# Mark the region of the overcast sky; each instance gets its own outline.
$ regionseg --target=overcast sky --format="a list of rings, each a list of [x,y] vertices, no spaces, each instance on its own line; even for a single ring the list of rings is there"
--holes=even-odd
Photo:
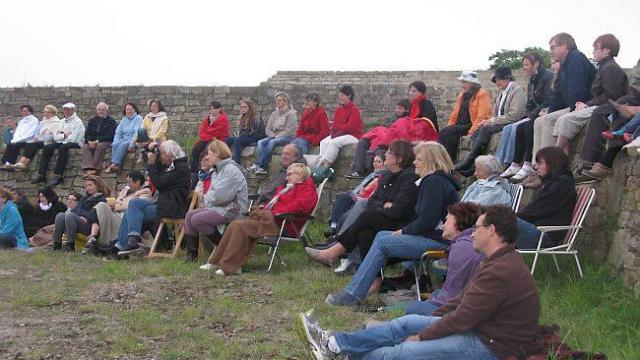
[[[611,32],[619,38],[622,47],[617,61],[624,67],[632,67],[640,57],[640,1],[500,1],[496,0],[472,1],[377,1],[318,0],[314,1],[206,1],[200,0],[156,1],[120,0],[97,1],[43,1],[1,1],[0,87],[31,85],[208,85],[257,85],[279,70],[444,70],[485,69],[489,67],[488,56],[500,49],[522,49],[529,46],[548,47],[548,39],[557,32],[566,31],[573,35],[581,51],[591,58],[592,42],[600,34]]]

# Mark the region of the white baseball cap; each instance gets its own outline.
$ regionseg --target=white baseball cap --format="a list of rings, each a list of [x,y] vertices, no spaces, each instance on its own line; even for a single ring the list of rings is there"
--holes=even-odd
[[[457,78],[460,81],[468,82],[478,84],[480,84],[480,79],[479,81],[478,73],[474,71],[470,71],[466,70],[468,71],[462,71],[461,75]]]
[[[70,108],[75,109],[76,107],[77,106],[73,103],[69,102],[67,103],[62,106],[64,110],[64,108]]]

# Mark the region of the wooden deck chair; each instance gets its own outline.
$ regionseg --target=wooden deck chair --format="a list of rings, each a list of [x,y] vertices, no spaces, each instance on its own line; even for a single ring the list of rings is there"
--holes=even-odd
[[[511,209],[515,212],[517,212],[519,208],[523,193],[523,186],[519,184],[509,184],[509,193],[511,197]]]
[[[275,217],[278,220],[282,220],[278,236],[264,237],[257,240],[257,244],[270,246],[269,252],[271,256],[270,262],[266,272],[270,271],[273,265],[274,260],[277,255],[277,251],[279,246],[282,241],[300,241],[306,244],[305,232],[308,225],[311,220],[314,219],[320,202],[323,190],[328,180],[326,179],[316,187],[317,196],[317,201],[313,210],[310,215],[295,213],[291,213],[281,214]],[[305,221],[302,227],[297,232],[297,237],[292,237],[284,235],[284,230],[287,223],[295,220],[303,220]],[[284,267],[285,263],[280,259],[281,263]]]
[[[155,237],[149,252],[148,257],[153,258],[175,258],[181,246],[182,241],[184,237],[184,218],[161,218]],[[166,224],[172,224],[174,227],[174,235],[175,243],[173,249],[169,253],[157,252],[157,248],[163,229]],[[192,190],[191,195],[191,202],[188,211],[193,210],[198,204],[199,197]]]
[[[570,255],[574,256],[581,279],[584,277],[583,272],[578,257],[578,251],[574,245],[578,234],[582,226],[587,213],[592,202],[595,196],[595,189],[584,187],[576,188],[577,192],[577,199],[570,224],[565,226],[537,226],[541,233],[536,249],[523,249],[518,251],[523,254],[535,254],[534,260],[532,266],[531,273],[534,274],[538,259],[540,255],[552,254],[557,271],[561,272],[555,255]],[[543,236],[548,233],[555,231],[567,231],[565,238],[559,245],[547,248],[542,247]]]

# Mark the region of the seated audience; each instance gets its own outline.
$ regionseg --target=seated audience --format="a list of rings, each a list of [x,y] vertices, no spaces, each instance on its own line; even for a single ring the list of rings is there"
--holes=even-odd
[[[210,174],[210,181],[207,189],[203,188],[203,204],[202,208],[192,210],[186,213],[184,227],[186,254],[186,261],[196,261],[198,257],[199,233],[209,236],[217,232],[217,226],[229,223],[248,211],[248,192],[247,183],[240,165],[236,164],[231,158],[231,149],[223,142],[214,138],[209,144],[208,152],[203,159],[206,165],[213,170]]]
[[[2,144],[0,145],[0,149],[5,150],[7,145],[7,144],[11,143],[12,138],[17,126],[17,125],[12,117],[7,117],[4,121],[5,126],[2,133]]]
[[[123,112],[124,117],[121,120],[116,129],[112,146],[112,153],[111,164],[105,171],[105,173],[120,173],[122,168],[122,164],[128,152],[132,152],[134,150],[138,132],[141,126],[143,120],[135,103],[129,102],[124,105]]]
[[[275,236],[279,233],[280,221],[275,219],[277,215],[285,213],[294,213],[311,214],[317,202],[317,193],[308,166],[301,164],[292,164],[287,169],[287,185],[278,187],[276,194],[263,208],[254,210],[250,213],[248,218],[235,220],[231,222],[225,231],[219,244],[205,265],[200,269],[209,270],[217,269],[215,275],[234,275],[241,274],[241,268],[246,264],[258,238],[265,236]],[[288,223],[285,229],[289,235],[296,235],[295,229],[302,225],[298,222],[295,227]]]
[[[447,256],[447,269],[446,278],[441,288],[432,292],[430,298],[425,301],[416,301],[409,304],[406,310],[406,314],[414,314],[430,316],[436,309],[446,304],[458,296],[472,278],[482,258],[481,254],[476,251],[473,244],[472,229],[481,213],[481,207],[475,204],[462,202],[448,206],[448,214],[443,227],[442,239],[452,242],[446,250]]]
[[[16,248],[24,250],[29,249],[28,241],[24,231],[24,228],[22,219],[16,205],[13,201],[11,192],[4,188],[0,187],[0,249],[12,248]]]
[[[540,309],[539,290],[522,257],[513,247],[517,231],[515,217],[509,207],[494,205],[484,209],[473,228],[473,247],[485,257],[478,267],[477,273],[461,293],[428,316],[418,315],[407,315],[377,326],[353,332],[327,332],[320,327],[316,320],[305,314],[300,314],[301,334],[305,335],[305,344],[315,354],[316,358],[329,359],[344,356],[351,358],[388,359],[524,359],[539,352],[535,345]]]
[[[470,202],[485,206],[499,204],[510,206],[511,202],[511,197],[509,191],[509,185],[506,180],[500,177],[502,166],[498,159],[492,155],[482,155],[475,158],[475,170],[474,174],[477,180],[470,185],[466,190],[460,202]]]
[[[258,192],[259,196],[258,201],[260,203],[267,203],[275,196],[277,188],[286,184],[286,180],[287,168],[294,163],[300,163],[306,165],[306,161],[297,145],[293,144],[288,144],[282,149],[280,163],[281,167],[277,171],[273,172],[270,178],[266,181],[261,183]]]
[[[380,272],[389,258],[397,258],[418,260],[425,251],[432,250],[444,250],[448,244],[442,238],[442,224],[445,220],[448,206],[458,202],[458,192],[461,186],[450,174],[453,164],[444,147],[436,142],[425,142],[418,144],[415,148],[415,172],[420,177],[414,215],[409,223],[395,231],[379,231],[376,235],[370,250],[361,254],[365,257],[353,278],[346,288],[335,294],[329,294],[325,300],[327,304],[338,306],[352,306],[360,304],[371,290],[377,290],[381,283]]]
[[[569,168],[569,160],[566,154],[559,147],[548,147],[539,150],[536,157],[537,170],[542,179],[542,186],[534,195],[531,201],[522,209],[518,211],[518,234],[515,246],[520,249],[536,249],[541,234],[537,227],[543,225],[568,225],[571,221],[577,197],[573,175]],[[564,235],[564,232],[552,232],[543,239],[542,247],[549,247],[557,245]]]
[[[240,101],[240,105],[239,105],[241,117],[239,121],[239,133],[229,137],[226,140],[227,145],[233,150],[233,159],[237,164],[242,165],[242,152],[245,147],[252,145],[264,137],[265,126],[262,120],[256,113],[255,106],[251,100],[246,99]]]
[[[61,202],[54,190],[50,187],[45,187],[38,192],[38,203],[32,216],[25,221],[25,231],[28,237],[32,237],[41,229],[47,226],[54,224],[56,215],[59,213],[64,213],[67,209],[66,205]]]
[[[11,139],[6,148],[1,160],[0,170],[12,171],[16,162],[21,149],[25,148],[28,143],[34,142],[38,133],[39,125],[39,121],[33,114],[33,107],[29,104],[21,106],[22,117],[14,131]]]
[[[25,170],[30,162],[35,156],[38,150],[43,148],[46,145],[53,143],[53,137],[55,133],[57,133],[61,124],[61,120],[57,116],[58,111],[56,107],[49,104],[44,107],[43,113],[43,117],[39,124],[39,129],[36,136],[32,142],[27,142],[23,150],[23,154],[19,161],[14,165],[14,169],[17,171]]]
[[[493,135],[502,131],[502,128],[508,124],[521,120],[524,114],[526,102],[526,96],[524,90],[516,83],[511,71],[512,70],[505,66],[496,68],[492,81],[500,91],[500,95],[496,98],[491,118],[480,122],[470,130],[472,143],[471,148],[464,161],[456,164],[455,169],[465,176],[470,176],[473,172],[473,166],[475,158],[481,154],[489,143]]]
[[[321,140],[329,135],[329,121],[326,113],[323,107],[319,106],[320,102],[320,96],[316,93],[310,93],[306,96],[304,110],[296,132],[296,138],[290,142],[296,144],[301,150],[302,154],[307,154],[311,146],[315,147],[319,146]]]
[[[366,208],[349,227],[335,237],[336,243],[332,246],[323,250],[318,250],[311,248],[305,248],[305,250],[313,260],[329,266],[343,254],[350,253],[358,246],[361,258],[366,255],[377,233],[382,230],[397,230],[409,222],[413,214],[413,209],[416,203],[416,181],[417,177],[413,168],[414,158],[413,146],[409,142],[402,140],[398,140],[392,143],[386,154],[385,166],[389,170],[383,176],[377,189],[368,200]]]
[[[86,195],[79,200],[76,206],[69,205],[66,212],[57,214],[55,220],[55,227],[53,235],[53,251],[60,250],[66,252],[71,252],[75,251],[75,239],[77,232],[89,236],[91,228],[91,212],[98,203],[106,202],[106,196],[109,196],[109,191],[100,177],[96,175],[87,175],[84,177]],[[67,239],[63,244],[62,237],[66,233]],[[72,200],[70,195],[69,200]]]
[[[112,147],[117,126],[116,122],[108,113],[109,106],[104,102],[99,102],[96,107],[96,115],[90,119],[87,125],[84,138],[82,168],[86,174],[99,174],[103,170],[104,160],[104,156],[106,149]]]
[[[229,120],[227,115],[224,111],[220,102],[216,101],[212,101],[209,105],[209,113],[202,121],[199,128],[199,136],[198,141],[193,146],[190,158],[190,169],[191,173],[197,175],[200,159],[206,152],[209,142],[214,139],[217,139],[224,142],[229,135]]]
[[[112,244],[113,240],[117,239],[118,232],[122,219],[124,213],[127,209],[130,201],[134,199],[152,200],[152,192],[147,184],[143,173],[137,170],[130,170],[127,177],[127,185],[120,191],[115,199],[107,199],[107,202],[100,202],[93,208],[91,216],[91,229],[83,253],[99,254],[101,249],[106,248]]]
[[[340,104],[336,109],[334,113],[334,119],[331,125],[330,135],[324,138],[320,143],[320,148],[318,165],[324,167],[331,168],[337,159],[340,149],[347,145],[356,144],[361,136],[363,125],[359,107],[353,102],[354,94],[354,90],[350,85],[345,85],[340,88],[338,97]]]
[[[50,161],[56,149],[58,150],[53,179],[48,186],[56,186],[63,183],[63,174],[68,162],[70,149],[81,148],[80,144],[84,142],[85,127],[81,119],[77,116],[75,103],[66,103],[63,107],[64,117],[61,122],[58,130],[53,136],[53,142],[44,146],[42,150],[42,155],[40,159],[39,174],[33,179],[32,183],[45,182]]]
[[[156,190],[154,200],[142,199],[132,199],[123,216],[118,233],[117,241],[112,250],[112,255],[121,255],[127,255],[132,252],[140,252],[139,244],[144,223],[150,223],[155,222],[164,217],[171,218],[184,218],[189,206],[190,183],[188,162],[185,154],[178,143],[173,140],[165,140],[159,146],[159,158],[151,151],[146,153],[150,181]]]
[[[458,78],[462,86],[462,91],[458,94],[457,99],[449,119],[447,126],[441,130],[439,141],[447,150],[454,163],[457,158],[458,149],[461,137],[475,132],[481,122],[488,120],[491,116],[491,98],[488,92],[482,89],[478,74],[474,71],[463,71]]]
[[[14,203],[18,209],[20,215],[22,219],[23,225],[25,225],[25,233],[26,231],[26,222],[32,217],[34,212],[34,208],[27,197],[24,191],[18,188],[13,188],[15,189],[11,189],[12,197]]]
[[[171,130],[171,125],[169,119],[166,114],[165,109],[161,102],[156,99],[152,99],[149,105],[150,109],[150,113],[145,116],[139,129],[137,134],[136,145],[139,149],[148,149],[147,144],[152,143],[161,142],[166,140]],[[141,152],[138,162],[141,163],[145,161],[144,155]]]
[[[291,141],[295,135],[297,124],[297,113],[293,108],[287,93],[281,91],[276,94],[275,98],[276,108],[270,116],[266,126],[266,137],[258,141],[257,146],[257,162],[246,170],[251,171],[257,174],[266,174],[271,159],[272,153],[275,147],[285,145]]]

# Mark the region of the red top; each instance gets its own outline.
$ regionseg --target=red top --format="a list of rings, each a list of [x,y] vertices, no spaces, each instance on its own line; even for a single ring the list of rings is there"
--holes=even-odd
[[[276,203],[271,210],[274,216],[285,213],[300,213],[308,215],[312,212],[316,205],[317,201],[317,192],[312,178],[308,177],[304,182],[295,185],[291,190],[286,193],[281,195]],[[287,225],[285,228],[287,233],[294,236],[297,235],[293,225],[299,230],[300,230],[305,221],[294,221],[293,224],[287,221]],[[285,187],[282,185],[277,188],[276,193],[277,194]],[[276,222],[280,225],[279,221]]]
[[[359,139],[361,137],[363,126],[359,107],[351,101],[350,102],[337,108],[334,114],[334,119],[331,131],[331,137],[333,138],[344,135],[351,135]]]
[[[211,115],[206,116],[202,121],[199,130],[199,137],[201,141],[210,141],[215,138],[224,142],[229,135],[229,121],[227,116],[225,112],[220,112],[211,125],[209,120]]]
[[[318,106],[310,111],[305,109],[300,120],[296,135],[308,141],[311,145],[318,146],[321,140],[329,135],[329,121],[325,110],[321,107]]]
[[[412,102],[411,103],[409,117],[413,119],[418,117],[419,114],[420,116],[421,106],[421,102],[426,99],[426,96],[423,94],[410,101]]]

